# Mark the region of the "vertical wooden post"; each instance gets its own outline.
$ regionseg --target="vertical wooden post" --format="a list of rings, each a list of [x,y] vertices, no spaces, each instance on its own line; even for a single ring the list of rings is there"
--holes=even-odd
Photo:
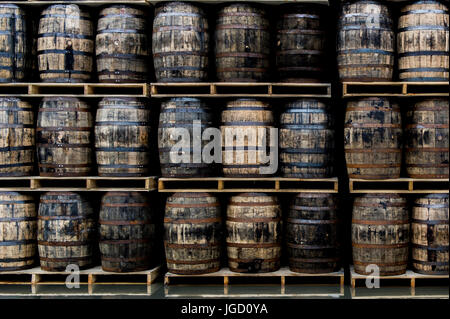
[[[275,182],[275,190],[280,190],[280,182],[281,181],[277,180]]]
[[[345,83],[343,83],[343,88],[342,86],[343,93],[344,98],[347,94],[347,84]],[[328,89],[331,90],[331,89],[332,88]]]
[[[284,296],[285,292],[285,276],[281,276],[281,294],[283,294]]]
[[[351,287],[354,288],[356,287],[356,281],[353,277],[351,280]]]
[[[170,281],[169,277],[166,275],[164,278],[164,285],[167,286],[169,285]]]
[[[151,190],[155,188],[155,180],[152,178],[147,178],[145,181],[145,189],[147,190]]]
[[[218,190],[223,190],[224,188],[224,181],[222,180],[218,180]]]
[[[162,180],[158,180],[158,189],[159,191],[164,190],[164,184]]]
[[[152,84],[150,88],[150,96],[155,95],[159,94],[158,93],[157,86],[156,86]]]
[[[413,180],[409,180],[408,183],[408,191],[413,191],[414,189],[414,187]]]
[[[90,95],[94,94],[94,90],[93,86],[89,85],[90,84],[85,84],[84,87],[84,95]]]
[[[229,291],[229,278],[228,276],[224,276],[224,294],[227,295],[228,295]]]
[[[217,93],[217,89],[215,84],[213,83],[211,83],[210,86],[210,94],[212,95],[216,95]]]
[[[37,189],[41,188],[41,185],[40,180],[38,180],[33,178],[31,179],[30,180],[30,188],[33,189]]]
[[[97,185],[96,180],[92,179],[86,179],[86,188],[89,189],[93,189],[97,188]]]
[[[407,83],[402,83],[402,93],[403,95],[407,95],[408,94],[407,87]]]

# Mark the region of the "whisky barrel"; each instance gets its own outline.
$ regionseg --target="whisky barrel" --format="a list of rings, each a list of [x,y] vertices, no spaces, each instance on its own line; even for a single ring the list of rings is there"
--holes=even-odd
[[[146,82],[148,73],[149,47],[149,40],[147,36],[147,24],[148,16],[146,11],[136,8],[124,5],[112,5],[100,10],[97,28],[96,43],[96,51],[97,71],[99,82],[113,82],[117,83],[134,82]]]
[[[32,176],[34,165],[35,134],[34,121],[34,114],[32,106],[29,103],[13,97],[0,98],[0,176]]]
[[[165,177],[195,177],[208,176],[212,174],[213,170],[211,163],[205,162],[202,157],[202,150],[204,153],[207,140],[200,140],[203,132],[208,128],[213,126],[213,115],[212,111],[205,103],[198,99],[194,98],[173,98],[162,103],[159,120],[158,135],[158,139],[159,155],[162,175]]]
[[[30,268],[34,265],[36,257],[37,247],[37,212],[35,202],[33,196],[12,192],[0,192],[0,271],[12,271]]]
[[[413,205],[411,230],[412,232],[412,265],[415,272],[435,275],[442,274],[449,275],[449,194],[430,194],[416,199]]]
[[[37,48],[39,72],[41,80],[45,82],[86,82],[90,80],[93,69],[94,38],[93,31],[93,26],[89,12],[83,10],[74,4],[59,4],[53,5],[42,11],[39,24]]]
[[[352,236],[353,260],[355,272],[359,274],[365,274],[372,273],[373,270],[367,271],[366,267],[373,264],[377,265],[381,276],[396,275],[405,273],[408,261],[408,250],[410,238],[410,233],[409,214],[406,199],[396,194],[367,194],[354,200],[352,220]]]
[[[164,239],[167,267],[169,272],[177,274],[199,274],[215,272],[220,269],[221,245],[222,241],[221,236],[222,228],[220,204],[217,198],[207,193],[175,193],[167,198],[165,210],[164,223]]]
[[[246,3],[234,3],[224,7],[219,11],[216,23],[215,40],[216,73],[219,81],[232,82],[255,82],[265,80],[268,76],[269,69],[270,41],[269,21],[266,15],[265,10],[257,6]]]
[[[156,212],[153,208],[147,195],[136,192],[108,192],[102,197],[99,221],[99,244],[101,256],[102,269],[105,271],[118,272],[127,272],[142,271],[150,268],[155,261],[155,248],[157,240],[156,235],[156,223],[154,213]]]
[[[395,49],[394,44],[394,37],[393,22],[391,18],[388,6],[381,1],[367,0],[352,2],[347,2],[343,4],[338,26],[337,45],[337,58],[339,77],[341,81],[392,81],[393,76],[394,56]]]
[[[409,109],[407,113],[406,136],[406,145],[405,156],[406,168],[408,176],[414,178],[449,178],[449,103],[448,99],[427,99],[415,103],[413,107]]]
[[[282,229],[281,210],[276,197],[261,193],[242,193],[231,197],[227,210],[227,218],[226,222],[227,232],[227,237],[226,241],[228,256],[228,264],[231,271],[238,272],[247,272],[252,273],[277,271],[280,267],[281,243]]]
[[[313,99],[301,99],[287,103],[280,117],[279,144],[281,173],[285,177],[316,178],[320,178],[331,177],[333,170],[334,132],[333,128],[332,117],[326,104],[321,101]]]
[[[274,120],[272,110],[268,103],[251,99],[240,99],[227,103],[226,109],[222,113],[222,124],[221,128],[222,136],[222,154],[223,172],[226,177],[261,177],[261,175],[271,175],[275,173],[277,167],[273,161],[278,161],[278,158],[266,158],[266,156],[274,157],[276,152],[269,148],[271,140],[276,133],[271,131],[274,129]]]
[[[332,194],[306,193],[300,193],[293,198],[287,217],[286,234],[287,251],[289,258],[289,267],[291,271],[303,273],[322,273],[333,272],[338,269],[339,255],[337,228],[337,214],[336,199]]]
[[[26,34],[26,14],[21,8],[13,4],[0,4],[0,82],[15,82],[24,80],[26,71],[27,50],[28,50]]]
[[[48,271],[65,271],[67,266],[73,264],[77,265],[81,270],[91,266],[93,257],[94,241],[97,231],[95,223],[93,210],[89,202],[83,197],[76,193],[68,192],[48,192],[41,195],[38,214],[38,245],[41,268]]]
[[[40,175],[43,176],[85,176],[89,175],[92,169],[92,158],[93,120],[90,108],[86,103],[75,98],[57,97],[43,98],[39,110],[37,124],[37,147]]]
[[[104,98],[99,103],[97,110],[95,129],[95,147],[99,176],[148,176],[150,160],[150,111],[144,101],[134,98]]]
[[[400,109],[397,105],[384,98],[364,98],[358,100],[348,101],[346,111],[344,133],[344,140],[345,156],[348,175],[351,178],[374,179],[381,179],[396,178],[400,177],[402,150],[402,134]]]
[[[276,69],[280,80],[284,82],[318,82],[326,78],[325,70],[326,66],[326,35],[324,13],[328,7],[308,4],[309,5],[286,5],[282,6],[282,11],[278,19],[277,28]]]
[[[400,80],[405,81],[449,81],[449,14],[448,7],[442,2],[426,0],[428,1],[415,1],[404,6],[400,11],[400,15],[398,23],[397,44],[399,76]]]
[[[166,2],[155,8],[155,17],[153,23],[153,29],[152,46],[154,66],[157,82],[194,82],[205,81],[208,76],[209,34],[208,25],[208,20],[203,9],[191,3],[174,1],[172,2]]]

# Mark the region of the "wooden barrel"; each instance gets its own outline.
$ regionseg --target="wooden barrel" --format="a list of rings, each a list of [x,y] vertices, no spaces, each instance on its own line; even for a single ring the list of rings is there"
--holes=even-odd
[[[398,24],[397,43],[399,79],[403,81],[449,81],[449,13],[448,8],[444,3],[428,0],[424,1],[420,0],[407,4],[401,9]]]
[[[105,8],[100,11],[97,28],[96,45],[97,71],[99,82],[113,82],[117,83],[136,82],[146,82],[148,75],[149,45],[149,40],[147,36],[147,24],[148,16],[146,11],[125,5],[113,5]]]
[[[449,178],[449,102],[447,98],[445,99],[428,99],[417,102],[407,113],[405,162],[407,173],[409,177],[416,178]]]
[[[285,177],[316,178],[322,178],[331,177],[333,169],[334,133],[332,119],[328,106],[321,101],[313,99],[301,99],[286,104],[283,112],[280,116],[279,143],[281,174]]]
[[[93,210],[89,202],[83,197],[76,193],[68,192],[48,192],[41,195],[38,216],[38,244],[41,269],[48,271],[65,271],[66,267],[71,264],[77,265],[81,269],[89,268],[92,264],[94,245],[94,241],[97,231],[93,214]]]
[[[271,134],[276,134],[270,130],[274,129],[274,119],[271,107],[268,103],[251,99],[240,99],[227,103],[226,109],[222,113],[222,124],[221,128],[222,138],[222,154],[223,172],[226,177],[261,177],[263,174],[269,176],[276,172],[270,170],[270,162],[265,161],[264,157],[270,155],[269,143],[271,139]]]
[[[0,192],[0,271],[12,271],[30,268],[34,265],[37,251],[37,214],[35,202],[33,196],[12,192]]]
[[[424,274],[445,275],[449,274],[449,194],[430,194],[416,199],[413,205],[411,230],[412,232],[412,265],[415,272]]]
[[[146,194],[135,192],[107,192],[102,198],[99,220],[99,232],[100,240],[99,244],[101,256],[102,269],[105,271],[120,272],[127,272],[142,271],[150,268],[155,261],[155,247],[157,242],[156,233],[156,223],[154,214],[155,212]]]
[[[92,170],[92,158],[93,120],[90,108],[88,104],[75,98],[57,97],[43,98],[39,110],[37,124],[37,147],[40,175],[43,176],[88,176]]]
[[[352,220],[352,237],[353,261],[355,272],[359,274],[368,274],[374,270],[366,271],[366,267],[373,264],[377,265],[381,276],[393,275],[397,275],[405,273],[408,261],[408,251],[410,236],[409,214],[406,199],[396,194],[367,194],[354,200]]]
[[[221,236],[222,226],[220,204],[217,198],[207,193],[175,193],[167,198],[165,210],[164,225],[164,241],[167,265],[168,271],[176,274],[199,274],[215,272],[220,269],[221,246],[222,240]]]
[[[226,222],[227,232],[227,240],[228,264],[231,271],[255,273],[260,272],[272,272],[278,270],[280,266],[282,226],[281,215],[281,210],[276,197],[261,193],[242,193],[231,197],[227,210],[227,218]]]
[[[26,16],[25,11],[13,4],[0,4],[0,83],[5,82],[15,82],[24,80],[25,77],[27,53],[26,22]]]
[[[332,194],[322,193],[299,193],[294,197],[289,210],[287,218],[286,233],[287,251],[289,258],[289,266],[291,271],[303,273],[326,273],[338,270],[339,254],[339,250],[337,232],[337,214],[336,199]]]
[[[381,1],[367,0],[352,2],[347,2],[343,4],[338,27],[337,44],[337,58],[339,77],[341,81],[392,81],[393,77],[394,55],[395,50],[394,43],[394,37],[393,22],[391,18],[388,6]]]
[[[212,111],[205,103],[198,99],[194,98],[173,98],[162,103],[159,120],[158,135],[158,140],[159,154],[162,176],[167,177],[195,177],[210,176],[213,171],[213,166],[203,160],[201,152],[209,141],[205,140],[197,140],[193,137],[201,138],[202,133],[208,128],[213,126],[213,115]],[[201,146],[201,150],[197,149],[197,145]]]
[[[402,133],[400,107],[394,103],[385,98],[377,98],[365,98],[348,102],[345,116],[344,139],[345,156],[348,175],[351,178],[374,179],[383,179],[396,178],[400,177],[402,150]]]
[[[269,21],[267,18],[265,10],[252,4],[244,3],[235,3],[223,7],[219,12],[216,24],[215,39],[216,73],[219,81],[232,82],[255,82],[264,80],[268,77],[269,69],[270,41]]]
[[[277,24],[277,32],[276,67],[279,79],[284,82],[318,82],[326,78],[326,35],[324,15],[323,13],[327,10],[327,6],[315,6],[310,4],[308,5],[284,5]]]
[[[29,103],[13,97],[0,98],[0,176],[32,176],[34,165],[35,134],[34,121],[34,114],[32,106]]]
[[[100,101],[97,111],[95,127],[95,146],[98,169],[99,176],[148,176],[150,160],[150,111],[144,101],[134,98],[105,98]]]
[[[74,4],[60,4],[50,6],[42,12],[39,24],[37,50],[39,71],[41,80],[45,82],[86,82],[90,80],[93,69],[94,38],[93,31],[93,26],[89,12],[83,10]]]
[[[152,42],[153,58],[156,77],[158,82],[194,82],[205,81],[208,76],[209,34],[208,25],[208,20],[203,9],[191,3],[174,1],[172,2],[165,2],[155,9],[155,17],[153,23],[153,33]]]

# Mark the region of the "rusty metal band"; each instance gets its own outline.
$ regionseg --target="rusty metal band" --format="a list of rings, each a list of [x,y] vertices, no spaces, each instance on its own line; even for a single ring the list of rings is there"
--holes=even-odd
[[[401,202],[395,203],[388,203],[385,205],[383,205],[379,203],[359,203],[355,202],[354,205],[356,207],[405,207],[406,209],[406,204]],[[383,197],[385,197],[384,195]]]
[[[291,208],[289,209],[299,210],[316,211],[327,211],[336,209],[336,205],[324,207],[320,206],[315,207],[309,206],[303,206],[293,205],[289,207]]]
[[[449,152],[449,149],[447,148],[405,148],[405,150],[410,152],[414,151],[423,152]]]
[[[394,67],[393,65],[387,64],[353,64],[349,65],[339,65],[338,68],[339,70],[353,68],[384,68],[393,69]]]
[[[424,220],[412,219],[412,221],[410,222],[414,223],[428,225],[442,225],[449,224],[449,220]]]
[[[212,273],[216,272],[220,270],[220,266],[212,268],[199,270],[190,270],[182,269],[184,270],[170,269],[172,268],[168,267],[169,272],[174,274],[187,275],[197,275],[201,274]]]
[[[125,258],[119,257],[121,258],[107,257],[101,254],[101,259],[102,261],[117,262],[125,262],[142,261],[146,261],[151,259],[150,256],[136,257],[129,258]]]
[[[447,174],[407,174],[412,178],[419,178],[419,179],[424,178],[428,178],[445,179],[449,177],[449,175]]]
[[[76,220],[84,220],[88,221],[88,216],[38,216],[38,219],[41,220],[67,220],[71,221]],[[48,203],[48,201],[41,201],[41,203]],[[62,203],[60,202],[55,202],[58,203]]]
[[[277,206],[279,205],[275,202],[235,202],[231,201],[229,204],[229,205],[240,206],[250,207],[265,206]],[[241,167],[242,166],[236,165],[237,167]],[[233,165],[228,165],[228,167],[232,166]],[[261,166],[257,165],[255,166],[259,167]],[[251,165],[250,167],[252,167]]]
[[[400,162],[399,164],[347,164],[347,168],[390,168],[401,167],[401,166]]]
[[[232,258],[228,257],[228,261],[232,262],[241,263],[251,263],[255,261],[255,258],[244,259],[236,258]],[[278,262],[280,261],[280,257],[275,257],[277,258],[265,258],[261,259],[263,263],[267,263]]]
[[[384,124],[378,123],[354,123],[350,124],[345,124],[344,127],[347,128],[401,128],[401,124],[397,124],[383,123]]]
[[[37,147],[48,148],[89,148],[92,146],[89,142],[89,144],[65,144],[61,143],[51,144],[37,143],[36,145]]]
[[[384,112],[382,113],[391,112],[400,112],[400,108],[394,107],[382,107],[378,108],[374,107],[360,107],[354,106],[356,107],[348,107],[347,106],[346,111],[369,111]]]
[[[440,204],[424,204],[414,203],[414,207],[432,208],[449,208],[449,204],[448,203]],[[448,222],[448,218],[447,221],[445,222]]]
[[[352,219],[352,223],[354,224],[371,225],[398,225],[409,224],[409,221],[407,220],[391,220],[393,221],[387,220],[362,220]]]
[[[362,266],[366,265],[375,264],[375,265],[384,267],[387,266],[402,266],[407,264],[407,261],[403,261],[388,263],[370,262],[366,262],[358,261],[354,260],[353,263],[356,265],[362,265]]]
[[[325,34],[325,32],[321,30],[309,30],[303,29],[305,30],[295,29],[287,29],[283,30],[278,30],[277,33],[280,34],[295,34],[314,35],[320,35]]]
[[[215,207],[219,207],[220,205],[220,203],[216,202],[214,203],[201,203],[197,204],[193,203],[189,204],[182,204],[168,203],[167,202],[166,207],[183,208],[196,208]]]
[[[173,51],[169,52],[161,52],[153,53],[153,56],[154,58],[168,56],[187,56],[191,55],[198,56],[208,56],[208,52],[202,51]]]
[[[134,220],[130,221],[112,220],[104,221],[106,220],[99,220],[99,224],[102,225],[122,225],[126,226],[131,225],[141,225],[154,224],[154,222],[150,220]]]
[[[178,260],[166,259],[167,263],[176,264],[190,265],[203,264],[220,263],[220,259],[216,259],[200,260],[189,261],[187,260]]]
[[[0,263],[13,263],[30,261],[34,261],[35,257],[34,255],[29,257],[15,258],[0,258]],[[0,272],[4,270],[6,269],[4,267],[0,267]],[[11,270],[15,270],[12,268],[11,266]]]
[[[164,218],[164,223],[181,224],[195,224],[214,223],[219,223],[221,222],[221,218],[220,217],[216,217],[217,218],[192,219],[178,219],[168,218]]]
[[[39,167],[46,168],[76,168],[87,167],[89,168],[93,165],[91,164],[51,164],[39,163]],[[85,173],[79,173],[85,175],[81,175],[79,176],[84,176],[87,174]],[[41,171],[41,176],[45,176]],[[55,176],[53,175],[48,175],[51,176]],[[79,175],[75,175],[73,176],[77,176]]]
[[[336,224],[337,222],[337,220],[316,220],[304,219],[300,219],[288,218],[287,221],[288,223],[297,224],[312,224],[310,225],[319,224]]]
[[[265,16],[266,15],[262,13],[246,12],[222,12],[218,14],[218,17],[223,17],[236,16],[255,17],[259,17],[264,18]]]
[[[0,241],[0,246],[12,246],[29,245],[34,245],[37,243],[36,240],[32,239],[33,240],[27,240],[9,241]]]
[[[431,168],[448,167],[449,167],[449,165],[448,163],[444,164],[440,164],[430,163],[428,164],[406,164],[406,167],[414,167]]]
[[[102,204],[102,207],[149,207],[150,205],[148,202],[146,203],[106,203]]]
[[[208,193],[204,192],[199,192],[197,193],[176,193],[171,196],[174,198],[201,198],[210,197],[212,196]]]
[[[449,264],[449,262],[438,262],[426,261],[422,261],[414,259],[412,259],[412,263],[420,264],[421,265],[425,265],[444,266],[448,266]]]
[[[82,241],[62,242],[56,242],[42,241],[38,240],[38,245],[47,246],[62,247],[81,246],[87,246],[92,244],[92,242],[86,241]]]
[[[326,263],[335,262],[339,261],[339,258],[335,257],[336,258],[289,258],[289,261],[292,262],[297,262],[314,263]]]
[[[216,53],[216,58],[231,57],[248,57],[259,58],[264,59],[269,57],[269,54],[258,53],[236,52],[231,52],[229,53]]]
[[[245,248],[280,248],[281,250],[281,243],[259,243],[255,244],[247,243],[231,243],[227,241],[226,245],[228,246],[226,247]]]
[[[333,246],[315,245],[307,245],[301,244],[287,243],[287,247],[296,249],[315,250],[322,250],[331,249],[335,249],[339,248],[337,246]]]
[[[182,31],[192,31],[201,33],[205,33],[208,31],[207,29],[197,28],[193,26],[166,26],[162,27],[159,27],[153,28],[153,33],[163,32],[175,30]]]
[[[326,52],[318,50],[299,50],[301,49],[296,50],[292,49],[293,50],[287,50],[279,51],[275,54],[278,56],[283,55],[289,55],[293,54],[298,55],[304,54],[309,55],[325,55],[326,53]],[[279,67],[278,69],[280,69]]]
[[[247,223],[266,222],[277,222],[281,221],[281,217],[273,218],[250,217],[248,218],[241,218],[227,217],[226,221],[229,222]]]
[[[82,261],[89,260],[93,257],[91,256],[79,257],[61,258],[52,258],[44,257],[40,256],[39,258],[41,261],[52,262],[65,262],[78,261]]]
[[[37,126],[36,131],[89,131],[93,130],[93,127],[38,127]]]
[[[449,251],[449,246],[442,246],[434,247],[427,245],[421,245],[416,243],[412,243],[412,247],[418,249],[428,250],[435,251]]]
[[[421,105],[419,106],[415,105],[413,111],[448,111],[448,108],[439,106],[433,106]]]
[[[218,67],[217,72],[221,73],[222,72],[267,72],[268,70],[268,68],[250,68],[246,67],[236,68],[231,67],[229,68],[219,68]]]
[[[409,245],[409,243],[397,244],[368,244],[352,243],[352,246],[356,248],[368,248],[377,249],[396,248],[407,248]]]
[[[35,221],[37,220],[36,217],[24,217],[6,218],[1,218],[0,216],[0,223],[3,222],[22,222],[31,221]]]
[[[449,124],[408,124],[407,123],[406,128],[445,128],[449,128]]]
[[[102,244],[116,245],[123,244],[143,243],[150,243],[154,241],[155,240],[149,239],[125,239],[123,240],[100,240],[99,242]]]
[[[40,108],[39,107],[38,112],[44,113],[49,112],[77,112],[90,113],[92,110],[89,108],[49,108],[45,107],[44,108]],[[80,87],[81,89],[83,88],[81,87]]]
[[[86,172],[60,172],[62,173],[56,172],[40,172],[40,176],[43,177],[82,177],[86,176]]]
[[[216,243],[212,242],[208,242],[207,244],[180,244],[168,243],[165,239],[164,244],[164,246],[168,248],[177,249],[210,249],[214,247],[221,246],[221,243],[217,242]]]

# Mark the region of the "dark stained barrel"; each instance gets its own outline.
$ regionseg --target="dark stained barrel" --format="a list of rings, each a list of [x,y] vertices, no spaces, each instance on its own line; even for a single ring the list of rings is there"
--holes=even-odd
[[[269,21],[266,15],[265,10],[257,6],[246,3],[233,3],[222,8],[218,13],[218,18],[216,24],[215,39],[216,73],[219,81],[232,82],[255,82],[264,80],[268,77],[269,69],[270,41]]]
[[[93,209],[88,201],[83,197],[76,193],[68,192],[48,192],[41,195],[38,216],[38,244],[41,269],[49,271],[65,271],[66,267],[71,264],[77,265],[81,270],[91,266],[93,258],[94,242],[97,232]]]
[[[399,75],[399,79],[403,81],[449,81],[449,14],[448,7],[442,2],[428,0],[424,1],[420,0],[406,4],[401,10],[398,22],[397,45]]]
[[[97,109],[95,128],[95,146],[98,169],[99,176],[143,176],[148,175],[150,160],[150,112],[144,100],[140,100],[135,98],[107,98],[101,100]]]
[[[36,259],[37,245],[37,212],[35,202],[33,196],[12,192],[0,192],[0,271],[12,271],[30,268],[34,265]]]
[[[94,38],[94,33],[93,26],[89,12],[85,11],[74,4],[58,4],[53,5],[42,11],[39,24],[37,48],[39,72],[41,80],[45,82],[88,82],[91,78],[91,74],[93,70]]]
[[[0,6],[0,83],[5,82],[13,82],[24,81],[26,70],[27,49],[28,50],[26,34],[26,15],[24,10],[13,4],[5,4],[1,3]]]
[[[155,254],[155,249],[157,241],[156,234],[156,223],[154,215],[156,211],[152,206],[147,194],[135,192],[108,192],[102,198],[99,220],[99,243],[101,256],[102,268],[105,271],[120,272],[127,272],[142,271],[150,268],[152,264],[156,261]]]
[[[175,193],[167,198],[165,210],[164,223],[164,241],[167,266],[169,272],[177,274],[199,274],[215,272],[220,269],[220,261],[222,238],[221,237],[222,228],[220,204],[217,198],[207,193]]]
[[[112,5],[100,10],[97,28],[96,45],[97,71],[99,82],[113,82],[117,83],[134,82],[144,82],[148,79],[149,43],[147,32],[148,15],[145,10],[140,9],[124,5]]]
[[[37,147],[40,175],[43,176],[88,176],[92,170],[92,161],[93,153],[92,149],[93,135],[93,119],[89,105],[75,98],[57,97],[50,97],[42,100],[39,110],[37,124]]]
[[[221,128],[222,136],[222,154],[223,172],[226,177],[261,177],[261,175],[270,176],[276,172],[277,165],[270,166],[274,161],[278,161],[277,157],[270,160],[269,156],[275,157],[270,148],[271,134],[277,134],[270,131],[274,129],[274,119],[271,107],[268,103],[252,99],[239,99],[234,101],[228,102],[226,107],[222,113],[222,124]]]
[[[231,197],[227,210],[227,218],[226,222],[227,232],[227,240],[228,264],[231,271],[252,273],[277,271],[280,267],[280,262],[282,235],[282,231],[281,210],[276,197],[261,193],[242,193]]]
[[[374,270],[366,271],[367,266],[373,264],[378,265],[381,276],[396,275],[405,273],[408,261],[408,250],[410,238],[410,233],[409,214],[406,199],[396,194],[367,194],[354,200],[352,220],[352,235],[353,261],[355,272],[359,274],[365,274],[372,273]]]
[[[207,140],[198,140],[198,144],[194,139],[194,135],[199,139],[201,139],[201,134],[210,127],[213,127],[213,114],[211,109],[201,100],[194,98],[173,98],[162,103],[159,120],[158,135],[158,139],[159,155],[162,175],[165,177],[193,177],[210,176],[213,171],[213,166],[203,160],[201,153],[208,142]],[[197,150],[196,145],[202,146]]]
[[[414,178],[449,178],[449,102],[446,97],[445,99],[427,99],[416,102],[407,112],[406,135],[406,143],[405,156],[406,168],[408,176]]]
[[[395,51],[394,42],[395,44],[393,25],[388,6],[381,1],[367,0],[352,2],[347,2],[343,4],[338,26],[337,47],[337,59],[340,81],[392,81],[393,76],[394,56]]]
[[[338,270],[339,264],[338,226],[336,200],[332,194],[322,193],[300,193],[293,198],[287,217],[286,234],[287,251],[289,258],[289,267],[291,271],[303,273],[326,273]]]
[[[412,222],[411,227],[412,235],[412,265],[415,272],[434,275],[449,275],[449,194],[429,194],[416,199],[413,205],[412,212]]]
[[[284,177],[319,178],[331,177],[333,169],[334,133],[332,119],[328,106],[321,101],[313,99],[302,99],[287,103],[280,117],[279,142],[280,154],[280,162],[281,172]]]
[[[394,103],[385,98],[377,98],[365,98],[348,102],[345,117],[344,140],[345,156],[348,175],[351,178],[374,179],[381,179],[396,178],[400,177],[402,150],[402,133],[400,107]]]
[[[205,81],[208,75],[209,33],[208,20],[203,9],[191,3],[175,1],[177,2],[166,2],[155,8],[155,17],[153,23],[153,28],[152,47],[154,65],[157,82],[194,82]]]
[[[32,107],[29,103],[14,97],[5,97],[0,99],[0,176],[29,176],[33,174],[34,160],[35,139],[34,116],[34,112]]]
[[[310,4],[306,5],[284,5],[278,21],[277,30],[276,69],[280,80],[288,82],[317,82],[325,79],[326,59],[326,18],[324,14],[327,10],[327,6],[316,6]]]

